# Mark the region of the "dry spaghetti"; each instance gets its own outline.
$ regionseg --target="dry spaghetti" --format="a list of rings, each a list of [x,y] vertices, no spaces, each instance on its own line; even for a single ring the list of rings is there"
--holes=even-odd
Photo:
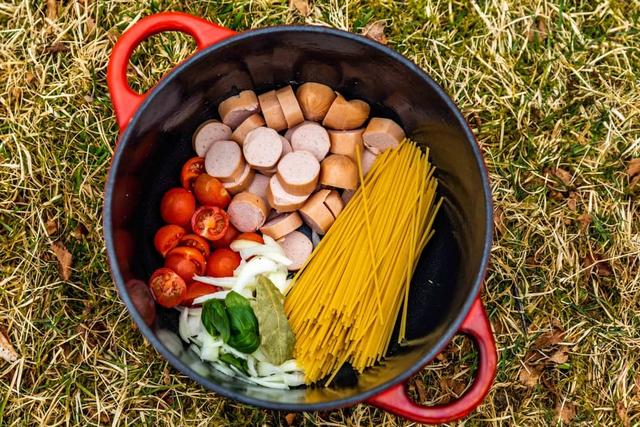
[[[363,183],[295,278],[285,301],[285,309],[296,338],[295,357],[303,365],[306,383],[312,383],[324,378],[328,384],[344,363],[349,362],[358,373],[379,361],[387,351],[396,319],[400,314],[399,342],[405,337],[409,284],[421,252],[433,234],[432,225],[440,203],[436,201],[437,182],[433,175],[434,169],[428,161],[428,153],[423,153],[414,143],[405,141],[396,148],[380,155],[364,181],[362,177],[362,169],[358,158],[358,169]]]

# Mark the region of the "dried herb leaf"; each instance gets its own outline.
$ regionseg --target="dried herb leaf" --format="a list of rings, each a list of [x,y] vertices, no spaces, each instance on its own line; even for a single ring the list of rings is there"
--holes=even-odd
[[[284,297],[273,283],[267,277],[259,276],[256,290],[256,301],[254,307],[255,313],[260,326],[261,336],[261,349],[267,359],[274,365],[279,365],[292,358],[295,341],[295,337],[290,327],[284,311]]]

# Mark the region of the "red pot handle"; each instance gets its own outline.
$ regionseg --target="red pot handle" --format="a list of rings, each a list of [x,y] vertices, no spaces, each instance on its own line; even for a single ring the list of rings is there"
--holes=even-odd
[[[497,351],[490,324],[479,296],[470,310],[459,331],[471,337],[478,349],[479,355],[479,365],[474,382],[467,392],[457,400],[446,404],[432,407],[421,406],[415,403],[409,398],[406,388],[406,384],[399,384],[375,396],[367,401],[368,403],[413,421],[421,423],[435,424],[449,422],[466,416],[474,410],[482,401],[486,397],[495,377],[497,364]]]
[[[148,16],[142,19],[129,28],[117,41],[112,51],[107,70],[107,81],[118,124],[121,132],[125,129],[129,121],[147,94],[139,94],[131,89],[127,80],[127,69],[130,57],[136,47],[147,38],[155,34],[166,31],[180,31],[191,35],[196,41],[198,51],[236,33],[234,31],[217,25],[209,21],[187,14],[179,12],[165,12]]]

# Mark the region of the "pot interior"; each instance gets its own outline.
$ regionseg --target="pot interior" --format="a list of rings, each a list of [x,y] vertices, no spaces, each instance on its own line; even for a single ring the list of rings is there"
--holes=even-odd
[[[112,271],[122,296],[142,332],[175,367],[216,392],[248,403],[280,409],[321,409],[355,403],[407,377],[436,355],[454,334],[480,287],[491,238],[489,188],[479,151],[464,120],[443,91],[414,65],[386,47],[352,34],[320,27],[277,27],[240,34],[197,54],[160,82],[141,107],[121,138],[108,180],[105,207],[105,233]],[[147,328],[133,304],[127,285],[137,278],[146,282],[152,272],[163,263],[153,246],[153,235],[162,224],[159,212],[160,199],[167,189],[180,185],[178,177],[183,163],[195,155],[191,147],[191,135],[202,121],[218,117],[216,105],[223,99],[245,89],[252,89],[259,93],[288,84],[296,86],[307,81],[323,82],[350,98],[364,99],[372,105],[372,116],[390,117],[401,124],[412,139],[428,147],[440,181],[439,191],[445,201],[434,226],[436,233],[422,255],[411,285],[407,337],[421,341],[411,348],[392,345],[386,362],[358,376],[345,368],[330,388],[306,388],[284,391],[248,385],[197,362],[197,357],[185,348],[162,345],[177,332],[177,311],[159,309],[154,324]]]

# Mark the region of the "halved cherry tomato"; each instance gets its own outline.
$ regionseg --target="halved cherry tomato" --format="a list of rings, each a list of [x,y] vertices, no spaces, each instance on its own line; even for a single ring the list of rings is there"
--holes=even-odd
[[[158,268],[152,275],[149,281],[149,287],[153,296],[157,303],[164,307],[171,308],[179,304],[183,299],[187,289],[185,281],[175,272],[168,268]]]
[[[233,276],[234,270],[240,265],[241,259],[240,255],[236,252],[227,248],[224,248],[213,251],[207,261],[207,275],[215,277],[229,277]]]
[[[188,190],[193,190],[194,185],[197,178],[205,172],[205,166],[203,157],[195,157],[190,159],[183,165],[180,176],[181,183],[184,188]]]
[[[192,282],[194,274],[203,275],[206,269],[206,260],[200,251],[192,247],[176,247],[166,255],[164,267],[169,268],[179,275],[183,279],[188,283]]]
[[[192,305],[194,299],[199,297],[205,295],[216,292],[220,290],[217,286],[206,284],[200,282],[194,281],[187,286],[187,290],[184,298],[181,303],[183,305]]]
[[[160,210],[161,216],[164,221],[170,224],[176,224],[184,227],[188,227],[196,207],[196,203],[195,198],[191,192],[183,188],[172,188],[165,193],[161,201]]]
[[[191,221],[191,225],[194,232],[198,235],[212,241],[222,238],[225,234],[229,225],[229,221],[228,214],[223,210],[214,206],[201,206],[193,215]]]
[[[227,207],[231,201],[231,197],[229,193],[223,185],[220,180],[205,173],[202,173],[196,180],[194,186],[194,192],[197,199],[202,205],[211,206],[215,206],[223,209]]]
[[[232,241],[236,240],[236,239],[239,234],[239,232],[230,222],[227,230],[223,237],[212,242],[214,249],[224,248],[225,247],[229,247]]]
[[[164,257],[172,249],[176,247],[181,240],[185,236],[186,232],[184,228],[180,226],[171,224],[162,227],[157,231],[154,237],[154,245],[157,251]]]
[[[233,240],[247,240],[256,242],[261,244],[265,244],[264,243],[263,237],[258,234],[254,232],[243,232],[245,233],[241,233]]]
[[[192,247],[200,251],[205,258],[210,255],[210,246],[209,242],[205,239],[195,234],[187,234],[180,240],[177,246],[181,246]]]

